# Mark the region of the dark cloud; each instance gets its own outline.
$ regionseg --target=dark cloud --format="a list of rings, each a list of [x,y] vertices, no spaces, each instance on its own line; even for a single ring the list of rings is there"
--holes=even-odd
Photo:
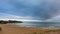
[[[43,19],[44,20],[52,18],[52,17],[57,15],[59,13],[60,9],[60,4],[59,0],[5,0],[7,1],[0,0],[0,12],[14,15],[21,16],[28,16],[33,17],[39,19]]]

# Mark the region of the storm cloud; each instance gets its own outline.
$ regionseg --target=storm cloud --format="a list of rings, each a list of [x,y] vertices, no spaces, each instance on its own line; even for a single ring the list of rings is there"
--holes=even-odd
[[[4,13],[13,15],[26,17],[28,16],[33,17],[37,19],[48,20],[46,19],[51,19],[51,18],[56,16],[60,14],[60,0],[0,0],[0,13]],[[5,16],[7,16],[6,14]]]

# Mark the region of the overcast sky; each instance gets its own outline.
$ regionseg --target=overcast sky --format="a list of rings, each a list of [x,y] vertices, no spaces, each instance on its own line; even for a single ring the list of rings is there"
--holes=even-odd
[[[16,17],[17,18],[17,17],[29,17],[29,18],[31,17],[31,18],[38,18],[38,19],[43,19],[44,21],[45,19],[51,19],[52,17],[55,17],[55,16],[60,15],[60,0],[0,0],[0,17],[3,17],[4,18],[4,17],[11,17],[12,18],[12,17]],[[18,16],[16,17],[16,16]]]

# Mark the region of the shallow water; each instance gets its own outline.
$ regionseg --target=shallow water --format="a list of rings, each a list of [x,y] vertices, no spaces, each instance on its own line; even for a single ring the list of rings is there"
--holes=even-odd
[[[53,26],[57,27],[55,26],[60,27],[60,22],[25,22],[23,23],[16,23],[16,25],[23,26],[33,26],[40,27],[38,26],[44,27]]]

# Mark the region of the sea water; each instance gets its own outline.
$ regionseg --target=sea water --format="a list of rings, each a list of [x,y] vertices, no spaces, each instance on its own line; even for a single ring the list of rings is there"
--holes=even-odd
[[[60,22],[26,22],[22,23],[16,23],[16,25],[23,26],[30,26],[41,27],[47,27],[51,26],[60,27]]]

